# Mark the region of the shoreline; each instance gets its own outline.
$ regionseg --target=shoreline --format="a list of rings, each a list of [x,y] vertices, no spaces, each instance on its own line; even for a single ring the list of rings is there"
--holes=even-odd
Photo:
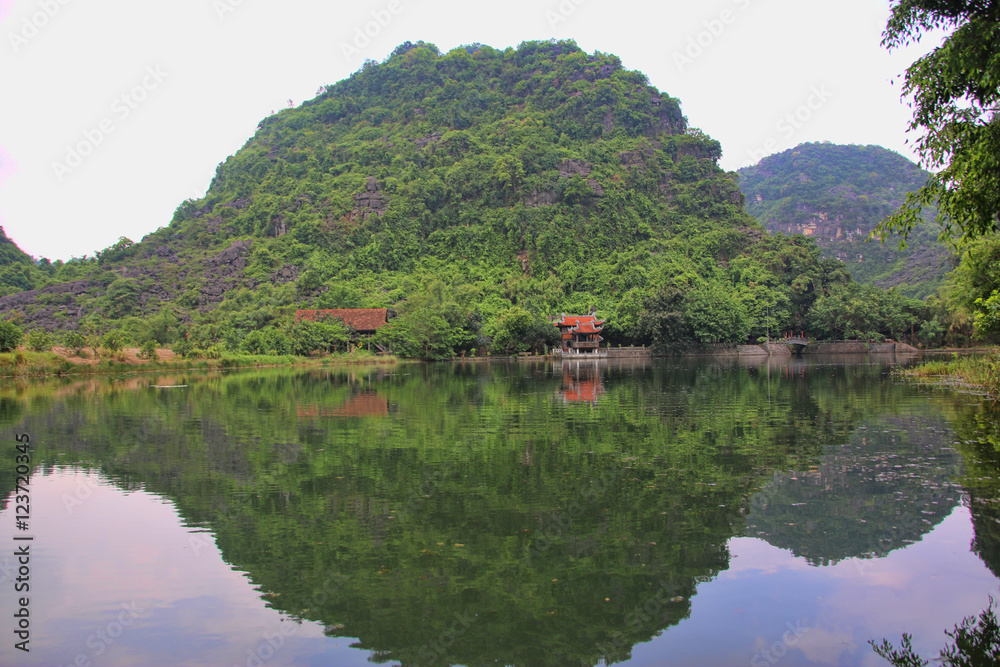
[[[352,365],[389,365],[419,361],[400,359],[392,355],[381,355],[348,353],[316,357],[225,354],[217,358],[183,358],[167,348],[157,349],[157,359],[143,359],[138,356],[139,348],[124,348],[119,354],[97,357],[89,347],[82,356],[66,348],[57,346],[48,352],[34,352],[21,348],[9,353],[0,353],[0,378],[52,377],[191,370],[215,371],[251,368],[347,366]],[[526,354],[453,357],[447,363],[469,363],[556,360],[560,361],[619,360],[698,357],[738,358],[803,357],[825,354],[897,354],[927,356],[950,355],[959,360],[989,354],[998,350],[990,347],[917,349],[902,343],[871,344],[860,341],[815,342],[812,351],[806,349],[796,356],[787,345],[774,341],[769,344],[749,345],[722,345],[667,354],[656,354],[648,347],[607,348],[603,354],[545,355]],[[924,364],[947,362],[929,359]],[[920,374],[907,372],[915,377]]]
[[[940,359],[926,360],[917,367],[905,369],[897,369],[895,373],[908,381],[929,386],[953,389],[977,389],[995,403],[1000,402],[1000,348],[976,348],[976,354],[965,350],[943,350],[939,353],[952,353],[952,358],[944,360]]]
[[[169,349],[157,349],[157,359],[143,359],[138,356],[139,348],[123,348],[120,354],[97,357],[89,347],[85,352],[86,356],[78,356],[65,348],[54,347],[50,352],[34,352],[21,348],[9,353],[0,353],[0,378],[5,379],[83,376],[128,373],[146,373],[196,370],[205,371],[302,366],[313,367],[348,365],[392,365],[403,361],[392,355],[380,356],[366,354],[355,355],[351,353],[315,357],[232,354],[213,358],[186,359],[175,354]]]

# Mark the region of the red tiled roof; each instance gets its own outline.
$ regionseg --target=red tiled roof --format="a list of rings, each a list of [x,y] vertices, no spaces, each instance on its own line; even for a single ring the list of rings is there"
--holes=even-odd
[[[555,323],[555,326],[560,327],[566,327],[564,326],[574,327],[583,323],[587,323],[600,326],[604,324],[606,320],[599,320],[595,315],[573,316],[569,316],[563,315],[561,320]]]
[[[295,318],[296,322],[304,320],[319,321],[330,318],[341,319],[345,325],[352,327],[360,333],[373,332],[387,323],[387,309],[306,309],[296,311]]]
[[[570,330],[575,333],[588,334],[599,333],[601,330],[600,326],[595,327],[593,323],[581,323],[574,328]]]

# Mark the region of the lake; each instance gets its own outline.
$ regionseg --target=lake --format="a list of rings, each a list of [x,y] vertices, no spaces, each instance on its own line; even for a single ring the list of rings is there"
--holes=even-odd
[[[887,665],[867,643],[909,632],[923,657],[936,656],[954,625],[1000,596],[1000,433],[997,416],[976,394],[904,384],[891,375],[894,357],[539,362],[535,361],[151,374],[0,384],[0,423],[3,435],[0,526],[0,665],[64,666],[497,665]],[[30,438],[29,518],[19,527],[15,508],[18,441]],[[28,547],[27,578],[15,554]]]

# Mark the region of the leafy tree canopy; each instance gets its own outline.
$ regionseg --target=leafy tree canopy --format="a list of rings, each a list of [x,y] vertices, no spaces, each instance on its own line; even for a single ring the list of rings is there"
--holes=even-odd
[[[926,166],[937,171],[922,188],[911,194],[901,209],[879,226],[880,234],[899,233],[906,237],[918,221],[921,208],[938,202],[940,218],[948,234],[967,240],[997,231],[1000,211],[1000,36],[1000,3],[996,0],[900,0],[893,5],[891,17],[883,34],[882,44],[890,50],[919,41],[930,30],[951,31],[940,46],[913,63],[906,71],[903,95],[913,99],[914,114],[909,128],[923,133],[917,141],[917,147]]]

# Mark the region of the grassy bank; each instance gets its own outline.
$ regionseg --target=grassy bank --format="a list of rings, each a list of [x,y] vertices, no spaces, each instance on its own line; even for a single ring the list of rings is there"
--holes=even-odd
[[[993,401],[1000,401],[1000,351],[995,349],[984,355],[956,357],[950,360],[928,361],[916,367],[901,370],[900,374],[911,379],[931,384],[982,388]]]
[[[224,353],[216,358],[192,358],[175,356],[167,350],[156,359],[143,359],[138,357],[136,349],[127,349],[118,354],[98,358],[91,355],[77,356],[70,351],[57,348],[49,352],[35,352],[20,348],[10,353],[0,353],[0,377],[29,377],[153,371],[166,370],[211,370],[281,366],[316,366],[350,364],[393,364],[399,360],[393,355],[377,355],[362,351],[314,357],[237,354]]]

